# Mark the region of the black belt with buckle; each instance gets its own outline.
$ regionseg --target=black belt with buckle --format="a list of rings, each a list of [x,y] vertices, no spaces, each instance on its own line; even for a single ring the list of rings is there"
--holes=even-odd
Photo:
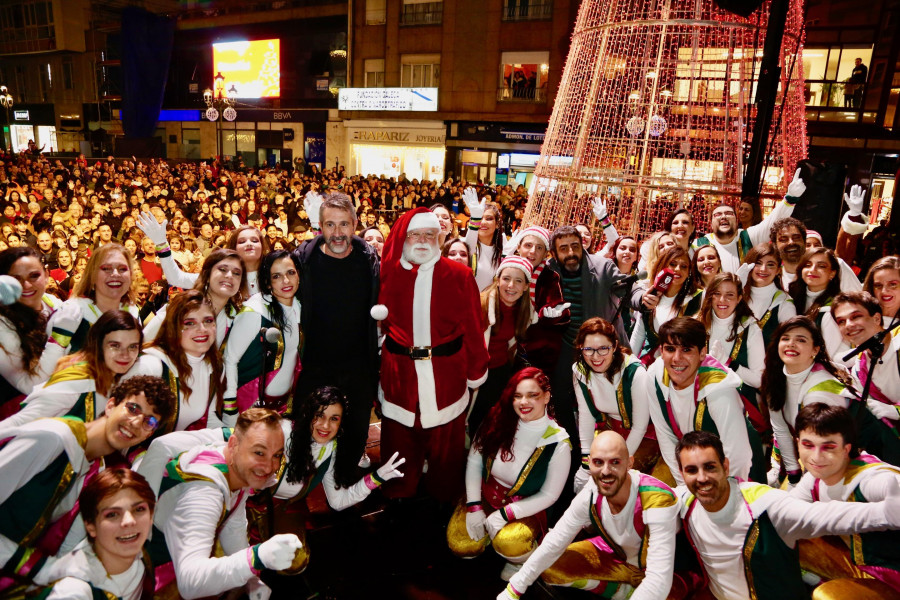
[[[414,360],[429,360],[433,357],[438,356],[450,356],[461,350],[463,341],[461,335],[451,341],[435,346],[409,347],[401,345],[389,336],[385,336],[384,346],[389,352],[400,355],[407,356]]]

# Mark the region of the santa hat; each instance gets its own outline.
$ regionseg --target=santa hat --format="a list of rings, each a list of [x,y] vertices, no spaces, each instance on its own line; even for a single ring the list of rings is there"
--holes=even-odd
[[[502,271],[507,268],[515,268],[520,270],[525,274],[528,281],[531,281],[533,270],[531,262],[524,258],[516,255],[508,256],[503,259],[496,271],[496,275],[499,276]]]
[[[429,228],[439,229],[440,225],[435,214],[425,207],[419,207],[400,216],[391,228],[382,251],[382,277],[384,277],[386,269],[398,266],[403,253],[403,248],[409,231],[416,229]]]
[[[544,243],[546,249],[550,249],[550,231],[545,228],[538,226],[529,226],[522,231],[520,240],[524,240],[525,236],[535,236]]]
[[[406,231],[412,231],[420,229],[436,229],[440,230],[440,224],[436,215],[430,211],[415,214],[410,221]]]
[[[807,232],[807,238],[813,237],[818,239],[820,244],[824,246],[824,242],[821,234],[818,232],[814,230],[808,229]]]

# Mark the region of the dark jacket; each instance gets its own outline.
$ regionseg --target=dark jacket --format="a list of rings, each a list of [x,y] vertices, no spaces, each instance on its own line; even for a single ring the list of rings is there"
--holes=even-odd
[[[299,288],[296,296],[301,304],[301,327],[308,332],[310,324],[315,317],[310,304],[304,303],[303,296],[305,290],[311,289],[316,284],[312,279],[311,271],[308,267],[310,259],[324,241],[324,237],[320,235],[305,242],[291,253],[298,265],[300,278]],[[362,253],[366,258],[370,267],[371,281],[371,290],[368,302],[370,307],[377,304],[380,288],[380,261],[375,250],[359,236],[353,236],[351,240],[352,252]],[[371,373],[377,373],[379,363],[377,322],[371,318],[367,333],[368,339],[368,360]],[[334,290],[337,295],[343,290]]]
[[[613,284],[626,277],[618,269],[612,260],[600,256],[585,253],[582,258],[581,266],[582,288],[582,315],[584,321],[593,317],[600,317],[611,322],[614,326],[621,343],[628,344],[629,337],[625,329],[621,315],[616,316],[620,300],[625,288],[614,290]],[[562,276],[560,266],[555,259],[551,259],[549,267]]]

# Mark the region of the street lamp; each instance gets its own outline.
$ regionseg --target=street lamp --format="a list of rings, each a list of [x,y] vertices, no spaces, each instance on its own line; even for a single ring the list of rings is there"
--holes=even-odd
[[[237,116],[237,112],[234,108],[238,92],[234,84],[225,92],[225,78],[219,71],[214,78],[214,84],[215,94],[212,89],[207,88],[202,95],[207,108],[205,115],[208,120],[216,123],[217,151],[217,156],[221,157],[221,136],[220,129],[221,117],[230,122],[234,121]]]
[[[7,86],[3,85],[0,85],[0,104],[4,108],[6,128],[9,132],[9,139],[8,143],[4,132],[4,142],[8,148],[12,148],[12,140],[11,125],[9,117],[9,109],[13,106],[14,102],[13,96],[9,94]]]

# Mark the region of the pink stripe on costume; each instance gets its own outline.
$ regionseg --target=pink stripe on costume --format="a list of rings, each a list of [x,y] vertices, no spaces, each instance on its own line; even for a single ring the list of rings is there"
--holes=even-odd
[[[191,464],[210,464],[214,465],[219,464],[225,464],[225,459],[220,453],[214,450],[204,450],[197,455],[191,462]]]

